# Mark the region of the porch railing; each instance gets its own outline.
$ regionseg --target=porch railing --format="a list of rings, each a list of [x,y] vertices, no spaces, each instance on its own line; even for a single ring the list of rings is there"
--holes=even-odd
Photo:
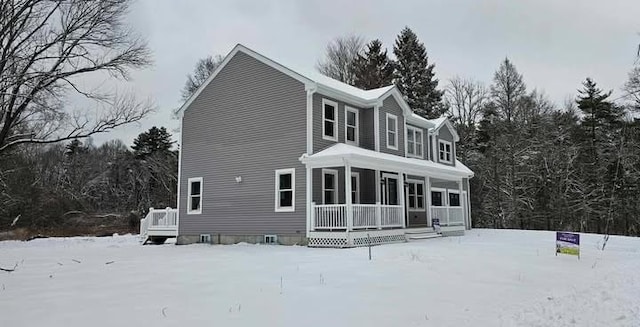
[[[317,205],[312,203],[312,225],[314,229],[319,230],[346,230],[348,225],[351,225],[353,229],[365,229],[403,227],[403,207],[399,205],[363,204],[352,204],[352,225],[347,222],[347,204]]]
[[[177,229],[177,209],[168,208],[162,209],[158,209],[150,208],[147,216],[140,221],[140,235],[144,237],[147,235],[150,230],[159,229],[164,230]]]
[[[438,218],[441,226],[445,226],[464,225],[464,216],[462,207],[431,207],[431,215],[432,219],[434,218]]]

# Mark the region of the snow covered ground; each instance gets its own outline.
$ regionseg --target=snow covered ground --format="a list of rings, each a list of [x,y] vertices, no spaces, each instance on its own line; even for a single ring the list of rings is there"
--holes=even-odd
[[[611,237],[604,252],[597,249],[603,237],[596,235],[582,234],[582,258],[554,255],[555,234],[550,232],[473,230],[463,237],[453,237],[373,247],[373,261],[368,261],[367,249],[321,249],[243,244],[230,246],[191,245],[139,246],[136,237],[41,239],[28,242],[0,242],[0,267],[11,268],[17,263],[16,271],[9,273],[0,271],[0,326],[344,326],[640,326],[640,238]]]

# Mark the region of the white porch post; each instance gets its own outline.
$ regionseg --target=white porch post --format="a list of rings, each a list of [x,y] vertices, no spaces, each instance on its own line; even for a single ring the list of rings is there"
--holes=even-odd
[[[307,219],[307,223],[306,236],[308,239],[310,231],[314,230],[314,222],[312,218],[314,213],[313,211],[314,209],[312,203],[313,178],[312,174],[313,170],[307,166],[306,169],[306,199]]]
[[[347,231],[352,231],[353,221],[352,197],[351,164],[345,160],[345,191],[346,215],[346,225]]]
[[[400,192],[399,194],[400,200],[399,202],[401,206],[402,210],[402,228],[406,228],[406,217],[405,196],[405,189],[404,174],[400,172],[398,173],[399,179]]]
[[[381,206],[381,187],[380,172],[379,170],[375,170],[375,191],[376,199],[375,197],[376,205],[376,223],[377,229],[382,229],[381,224],[381,217],[382,213]]]
[[[426,189],[425,190],[426,204],[426,208],[427,226],[433,226],[432,221],[432,214],[431,210],[432,206],[431,201],[431,185],[430,178],[429,176],[425,176]]]
[[[465,230],[466,228],[466,220],[464,211],[465,209],[465,205],[463,201],[463,180],[462,178],[456,183],[458,184],[459,198],[460,212],[461,210],[463,221],[464,226],[465,224]]]

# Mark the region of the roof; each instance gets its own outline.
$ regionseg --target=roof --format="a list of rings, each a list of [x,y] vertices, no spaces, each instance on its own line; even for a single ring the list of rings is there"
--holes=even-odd
[[[318,72],[310,71],[304,71],[298,70],[300,74],[308,78],[321,86],[352,95],[367,101],[376,100],[396,86],[393,85],[387,86],[370,90],[364,90],[326,76]]]
[[[449,130],[454,139],[455,143],[459,141],[459,136],[456,130],[451,123],[449,119],[443,116],[435,119],[427,120],[431,123],[435,125],[434,130],[437,134],[441,127],[446,126]]]
[[[299,159],[303,163],[314,168],[328,167],[334,165],[343,165],[346,160],[359,167],[371,169],[391,169],[391,172],[401,168],[403,172],[424,176],[428,175],[436,177],[451,178],[469,178],[474,176],[473,171],[457,160],[455,166],[449,166],[436,163],[428,160],[413,158],[408,158],[391,154],[378,152],[342,143],[338,143],[334,145],[310,156],[305,154]]]

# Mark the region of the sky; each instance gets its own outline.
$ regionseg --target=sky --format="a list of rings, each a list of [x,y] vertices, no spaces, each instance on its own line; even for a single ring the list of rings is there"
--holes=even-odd
[[[573,99],[586,77],[592,77],[602,89],[614,91],[614,98],[622,94],[621,89],[636,59],[635,55],[640,41],[640,0],[536,0],[524,1],[502,0],[479,0],[353,1],[313,0],[298,1],[232,0],[203,1],[189,0],[136,0],[128,16],[128,22],[133,30],[146,39],[153,54],[153,66],[132,73],[132,80],[121,86],[155,102],[157,110],[145,120],[93,138],[96,144],[119,138],[129,145],[135,136],[153,126],[164,126],[174,132],[177,141],[179,121],[172,118],[171,111],[181,105],[180,93],[188,74],[192,71],[197,60],[208,55],[226,55],[238,42],[284,64],[312,69],[323,56],[326,44],[336,37],[353,34],[362,36],[367,40],[380,39],[391,53],[396,36],[405,26],[409,26],[426,46],[430,63],[435,63],[435,72],[442,89],[453,76],[470,78],[490,84],[494,73],[501,61],[508,57],[523,76],[529,90],[538,88],[560,107],[566,99]]]

